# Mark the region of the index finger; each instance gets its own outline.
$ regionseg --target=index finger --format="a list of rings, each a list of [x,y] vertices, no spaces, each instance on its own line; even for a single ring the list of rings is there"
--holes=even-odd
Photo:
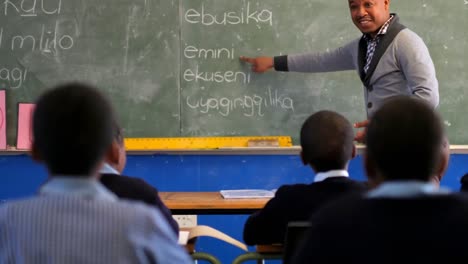
[[[369,120],[365,120],[365,121],[358,122],[354,124],[354,127],[357,128],[367,127],[369,123]]]
[[[244,56],[240,56],[240,60],[246,62],[251,63],[249,64],[253,64],[255,63],[255,59],[253,58]]]

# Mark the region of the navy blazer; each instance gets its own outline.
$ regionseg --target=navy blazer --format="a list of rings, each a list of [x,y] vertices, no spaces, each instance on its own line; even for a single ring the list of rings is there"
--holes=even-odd
[[[177,222],[174,220],[170,211],[161,200],[158,194],[158,190],[143,180],[138,178],[131,177],[115,174],[110,174],[106,173],[101,175],[100,181],[103,185],[110,190],[120,198],[135,200],[141,201],[149,205],[155,206],[160,210],[163,215],[167,220],[178,237],[179,228]]]
[[[311,214],[318,210],[322,206],[326,203],[347,194],[360,194],[366,191],[367,187],[364,183],[358,182],[347,177],[331,177],[323,181],[310,184],[283,185],[276,192],[275,197],[268,202],[263,209],[251,215],[247,220],[244,227],[243,237],[246,244],[251,245],[283,243],[288,222],[293,221],[305,221],[309,220]]]
[[[466,248],[468,244],[468,198],[463,194],[446,194],[444,195],[424,195],[416,197],[388,198],[365,198],[361,197],[341,199],[323,208],[312,217],[311,226],[303,241],[302,246],[299,246],[293,263],[300,264],[312,263],[316,264],[325,263],[406,263],[466,263],[468,256]]]

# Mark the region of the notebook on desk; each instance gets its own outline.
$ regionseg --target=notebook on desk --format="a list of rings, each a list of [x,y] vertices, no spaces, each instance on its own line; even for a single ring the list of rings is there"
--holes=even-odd
[[[245,199],[264,198],[270,198],[274,197],[276,190],[251,189],[240,189],[238,190],[221,190],[220,192],[223,198],[228,199]]]

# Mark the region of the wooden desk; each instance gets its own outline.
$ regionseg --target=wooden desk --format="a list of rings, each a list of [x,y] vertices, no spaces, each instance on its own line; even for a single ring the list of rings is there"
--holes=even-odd
[[[264,207],[269,199],[224,199],[219,192],[160,192],[159,194],[162,200],[171,211],[174,214],[193,214],[197,215],[204,214],[250,214]]]

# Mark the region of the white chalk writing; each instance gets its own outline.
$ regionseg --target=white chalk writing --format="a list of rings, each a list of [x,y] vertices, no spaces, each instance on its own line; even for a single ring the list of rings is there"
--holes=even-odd
[[[235,59],[234,50],[233,48],[229,49],[225,48],[214,48],[208,49],[202,48],[198,48],[194,46],[187,46],[184,50],[184,56],[187,58],[192,59],[196,58],[201,59],[218,59],[222,58],[231,59]]]
[[[192,69],[187,69],[184,71],[183,78],[186,82],[212,82],[221,83],[225,82],[229,83],[234,82],[240,82],[245,84],[250,83],[250,73],[247,73],[239,71],[229,71],[221,72],[223,71],[210,72],[200,71],[198,64],[193,71]]]
[[[29,49],[32,51],[38,49],[45,52],[52,52],[58,50],[67,50],[72,48],[74,44],[74,40],[72,36],[65,34],[60,33],[59,28],[59,23],[57,20],[53,31],[49,29],[44,25],[42,25],[40,35],[16,35],[12,37],[11,42],[11,50],[20,49]]]
[[[10,0],[4,0],[3,5],[4,15],[8,15],[8,11],[11,10],[17,14],[21,16],[37,16],[39,12],[39,14],[44,14],[49,15],[60,14],[61,8],[61,0],[54,0],[55,2],[48,0],[21,0],[20,2],[14,3]],[[53,3],[53,7],[47,6],[45,5],[45,1]]]
[[[269,24],[271,27],[273,24],[273,14],[270,10],[264,9],[260,10],[252,10],[249,2],[247,2],[246,8],[242,7],[239,11],[226,11],[221,14],[213,14],[206,11],[203,2],[201,5],[201,10],[193,9],[188,9],[185,13],[184,17],[186,22],[193,24],[201,24],[206,26],[217,25],[229,25],[261,23]]]
[[[189,108],[198,110],[201,113],[207,113],[213,110],[223,116],[229,116],[234,111],[242,111],[244,116],[248,117],[259,116],[264,116],[265,108],[277,108],[282,110],[294,112],[294,101],[289,97],[282,94],[278,94],[277,90],[272,91],[269,87],[266,94],[262,96],[257,94],[240,96],[235,98],[219,97],[199,98],[195,99],[189,95],[186,99],[186,103]]]
[[[4,68],[0,68],[0,80],[8,82],[9,86],[9,88],[15,89],[21,87],[27,76],[27,69],[21,70],[23,69],[17,68],[16,67],[12,69]]]

